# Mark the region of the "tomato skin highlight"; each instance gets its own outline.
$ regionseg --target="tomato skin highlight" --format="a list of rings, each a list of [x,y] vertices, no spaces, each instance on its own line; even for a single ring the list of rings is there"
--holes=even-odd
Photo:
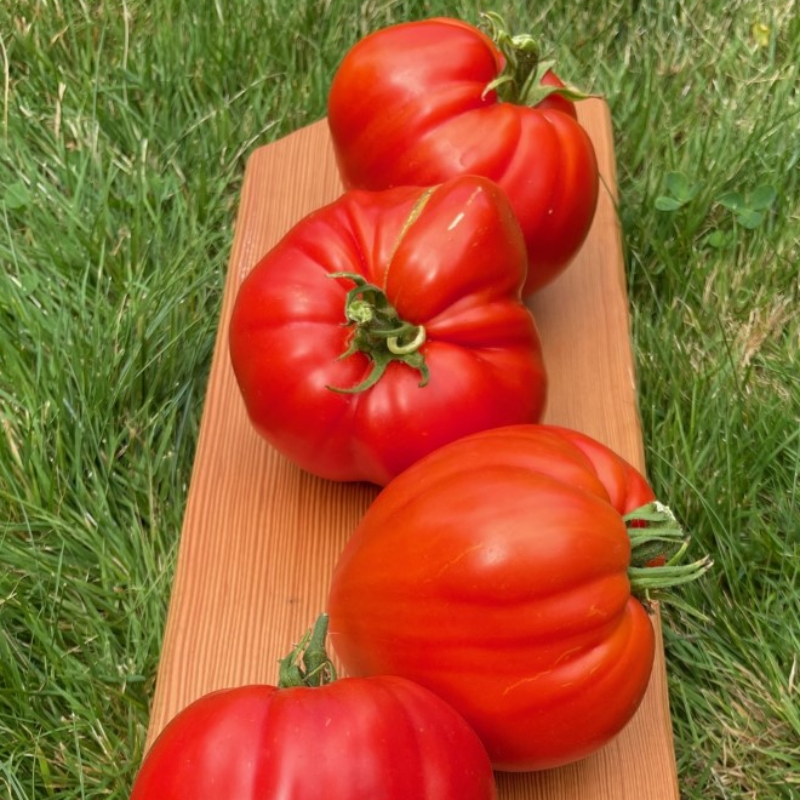
[[[331,644],[350,675],[397,674],[430,688],[460,712],[480,736],[497,770],[528,771],[555,767],[584,758],[611,740],[630,721],[647,689],[656,643],[652,623],[643,605],[631,595],[627,571],[632,551],[623,516],[654,497],[644,478],[616,454],[583,434],[552,426],[524,425],[480,432],[453,443],[424,458],[383,489],[348,542],[334,570],[328,604]]]
[[[433,186],[457,175],[476,174],[491,178],[507,193],[521,225],[528,252],[529,268],[523,293],[528,297],[549,283],[569,265],[587,237],[596,209],[599,185],[597,158],[590,137],[578,121],[573,101],[553,94],[533,106],[500,100],[496,91],[485,88],[502,73],[507,59],[488,35],[464,22],[443,17],[392,25],[364,37],[348,51],[333,78],[328,100],[328,122],[341,177],[346,187],[376,190],[402,185]],[[551,71],[545,72],[540,84],[563,87],[562,81]]]
[[[243,282],[236,298],[229,328],[230,357],[238,385],[254,429],[297,465],[323,478],[341,481],[363,480],[382,485],[427,453],[473,431],[509,424],[538,421],[545,406],[547,379],[536,323],[520,297],[527,263],[522,235],[507,198],[497,186],[485,178],[465,175],[430,189],[406,187],[379,192],[351,191],[301,221],[257,264]],[[356,336],[344,313],[354,281],[338,274],[353,274],[381,290],[399,318],[412,327],[424,328],[424,342],[411,358],[423,358],[430,377],[423,387],[421,372],[404,362],[392,359],[374,386],[354,394],[335,391],[359,386],[371,373],[375,363],[364,351],[344,355]]]
[[[496,791],[488,757],[476,736],[458,714],[429,691],[400,678],[382,677],[365,679],[341,679],[324,686],[280,689],[264,685],[245,686],[207,694],[187,707],[167,725],[148,752],[134,784],[130,800],[317,800],[361,800],[368,797],[377,800],[496,800]]]

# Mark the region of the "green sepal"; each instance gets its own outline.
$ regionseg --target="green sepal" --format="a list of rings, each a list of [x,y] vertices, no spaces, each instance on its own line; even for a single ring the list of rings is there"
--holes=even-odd
[[[656,594],[658,599],[663,599],[665,590],[697,580],[714,565],[709,555],[688,564],[681,563],[688,549],[690,542],[671,510],[655,500],[623,516],[631,544],[631,563],[628,572],[632,592],[646,607]],[[653,563],[662,558],[664,563]]]
[[[541,59],[540,50],[536,40],[529,34],[510,35],[503,17],[496,12],[490,11],[481,14],[484,23],[483,27],[503,54],[506,62],[503,72],[487,84],[482,93],[482,98],[493,91],[497,91],[500,100],[534,108],[553,94],[573,102],[595,96],[571,85],[557,86],[543,85],[541,82],[547,72],[553,69],[555,61]]]
[[[342,387],[326,386],[329,390],[344,394],[354,394],[368,390],[380,380],[391,362],[396,361],[406,364],[420,373],[419,387],[423,387],[429,382],[430,374],[421,349],[427,339],[424,326],[405,322],[401,320],[382,289],[370,283],[360,273],[336,272],[328,275],[331,279],[344,278],[354,281],[354,288],[348,291],[345,301],[345,326],[353,327],[353,335],[347,348],[338,358],[344,359],[360,351],[370,357],[373,366],[367,378],[354,387]]]

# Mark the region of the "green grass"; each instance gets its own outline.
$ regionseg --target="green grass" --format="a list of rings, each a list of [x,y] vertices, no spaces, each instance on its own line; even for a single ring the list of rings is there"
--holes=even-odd
[[[252,149],[322,116],[331,73],[347,48],[362,34],[391,22],[442,13],[477,19],[475,3],[187,0],[8,0],[0,6],[0,712],[0,797],[12,799],[126,797],[142,752],[180,529],[245,159]],[[686,798],[788,798],[800,796],[800,418],[800,96],[800,20],[792,3],[761,0],[638,0],[608,3],[550,0],[526,18],[521,1],[500,9],[540,30],[571,80],[606,95],[612,109],[642,414],[651,479],[693,534],[694,552],[714,555],[714,571],[684,591],[685,606],[665,610],[665,641],[681,791]],[[748,229],[720,199],[772,185],[778,196],[756,228]],[[675,211],[658,210],[670,173],[681,173],[695,192]]]

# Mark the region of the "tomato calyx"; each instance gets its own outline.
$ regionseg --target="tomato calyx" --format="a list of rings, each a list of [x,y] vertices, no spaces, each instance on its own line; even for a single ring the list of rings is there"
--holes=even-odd
[[[328,614],[321,614],[311,630],[307,631],[301,640],[288,655],[279,661],[279,677],[277,688],[282,689],[297,687],[319,687],[336,680],[336,670],[326,651],[325,644],[328,628]]]
[[[426,332],[424,326],[407,322],[401,319],[381,288],[368,282],[364,277],[356,273],[337,272],[328,274],[329,278],[345,278],[354,282],[356,286],[347,293],[345,301],[345,325],[354,328],[349,346],[338,358],[343,359],[357,352],[365,353],[373,362],[372,370],[365,380],[353,387],[341,387],[327,386],[331,391],[353,394],[367,390],[378,382],[392,361],[398,361],[406,364],[420,373],[419,387],[424,387],[429,381],[429,371],[423,354],[420,349],[426,341]]]
[[[698,579],[714,565],[709,555],[688,564],[681,563],[691,541],[685,534],[671,510],[655,500],[623,516],[631,544],[631,566],[627,569],[632,593],[648,608],[653,594]]]
[[[505,64],[500,74],[486,85],[482,93],[482,100],[492,91],[496,91],[499,99],[505,102],[531,107],[535,107],[552,95],[557,95],[573,102],[592,96],[571,85],[549,85],[542,82],[546,74],[554,68],[555,60],[542,61],[537,41],[529,34],[512,35],[508,30],[506,24],[501,15],[496,12],[485,12],[481,14],[484,24],[484,28],[503,55]]]

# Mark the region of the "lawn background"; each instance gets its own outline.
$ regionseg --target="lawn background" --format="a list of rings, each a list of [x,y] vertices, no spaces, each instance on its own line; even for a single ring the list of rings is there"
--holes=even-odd
[[[240,0],[5,0],[0,12],[0,798],[126,798],[142,752],[244,164],[252,149],[322,117],[330,78],[344,52],[363,34],[393,22],[445,13],[476,21],[480,6],[469,2],[337,2]],[[800,325],[798,272],[800,261],[800,14],[791,0],[630,0],[512,3],[495,8],[540,37],[564,77],[605,96],[612,110],[641,411],[651,480],[692,533],[694,554],[712,553],[716,568],[665,612],[666,655],[681,791],[686,798],[790,798],[800,796]]]

